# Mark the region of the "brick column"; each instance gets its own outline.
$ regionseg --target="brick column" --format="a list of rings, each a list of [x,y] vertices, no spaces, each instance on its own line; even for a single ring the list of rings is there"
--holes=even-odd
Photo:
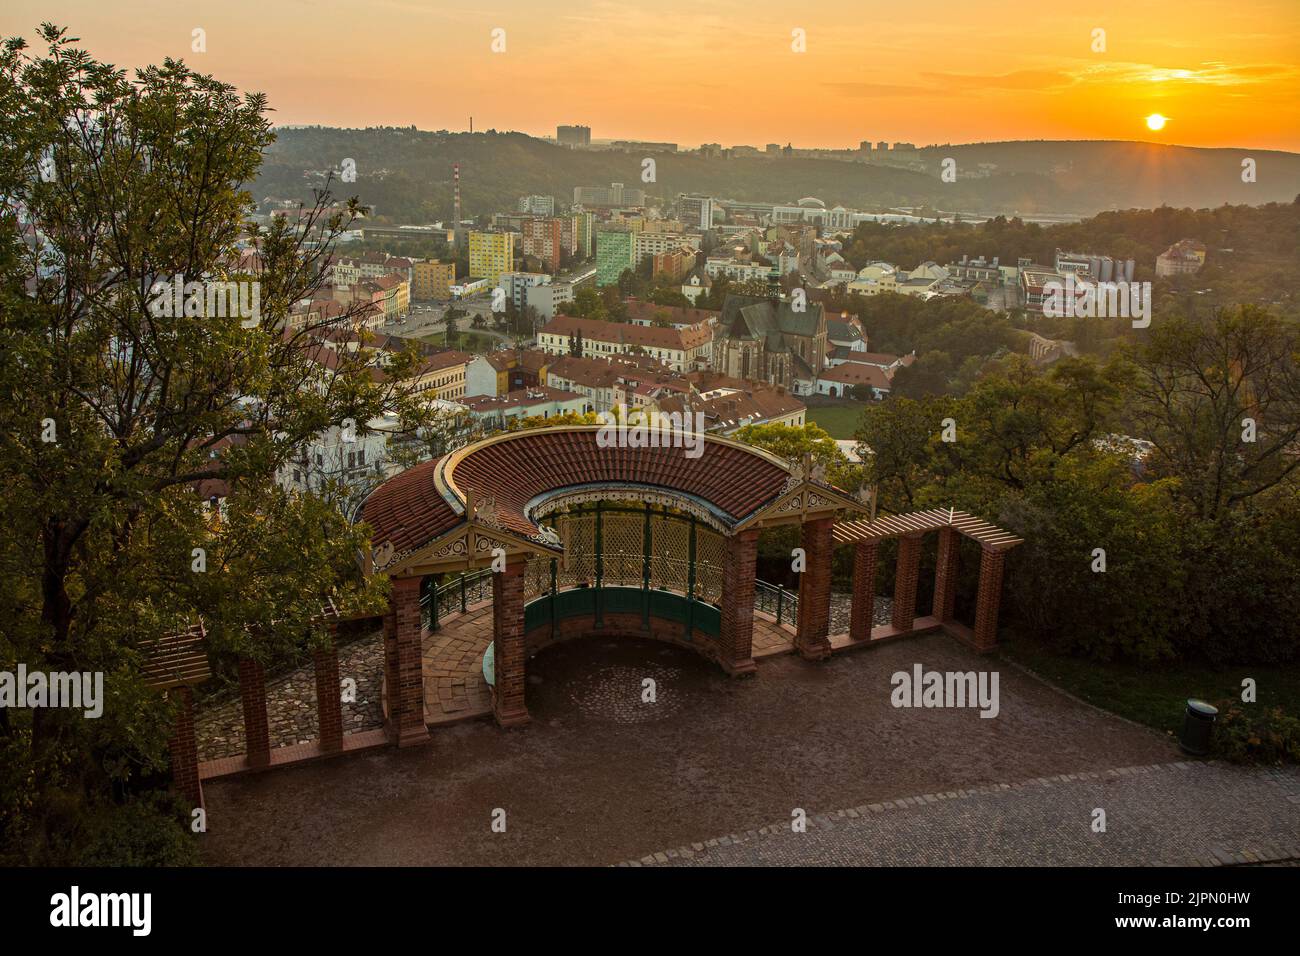
[[[199,770],[192,701],[192,692],[190,688],[182,685],[174,689],[179,707],[169,744],[174,787],[185,797],[191,809],[205,807]]]
[[[854,547],[853,586],[850,627],[850,638],[855,641],[869,641],[873,625],[875,580],[877,561],[878,542],[874,540],[859,541]]]
[[[915,617],[922,535],[918,534],[910,534],[900,538],[895,577],[895,589],[892,610],[891,623],[897,631],[911,631]]]
[[[803,522],[800,543],[806,554],[807,565],[800,578],[799,595],[799,614],[795,648],[807,661],[825,658],[831,653],[829,640],[830,602],[833,516]]]
[[[342,746],[343,729],[341,699],[341,684],[337,649],[335,639],[337,635],[337,624],[330,624],[330,641],[328,646],[315,649],[313,653],[316,689],[319,739],[323,750],[340,750]]]
[[[990,650],[997,645],[997,628],[1006,552],[983,549],[981,556],[975,625],[973,638],[976,649],[981,652]]]
[[[390,596],[390,610],[383,615],[384,667],[385,680],[384,684],[387,707],[385,727],[390,737],[396,742],[397,738],[398,717],[401,704],[397,689],[399,685],[398,670],[398,658],[396,636],[396,616],[392,609],[392,600]]]
[[[942,622],[954,618],[957,581],[958,577],[959,535],[957,531],[951,528],[942,528],[939,533],[933,601],[931,615]]]
[[[493,626],[495,682],[493,697],[494,716],[500,727],[521,726],[531,721],[525,702],[526,676],[526,653],[524,639],[524,603],[523,598],[525,562],[522,556],[508,559],[505,570],[492,573],[493,599]]]
[[[755,583],[755,566],[759,533],[757,529],[738,533],[728,541],[724,554],[721,603],[720,664],[727,673],[734,676],[755,673],[756,667],[752,654]]]
[[[399,748],[426,743],[429,738],[424,716],[424,695],[421,640],[422,618],[419,603],[420,577],[406,577],[393,579],[391,601],[395,619],[395,633],[397,676],[396,694],[390,690],[390,705],[395,696],[400,700],[396,726],[396,742]]]
[[[251,766],[265,766],[269,764],[270,754],[269,725],[268,719],[264,668],[260,663],[250,659],[241,658],[238,665],[243,718],[246,741],[246,757]]]

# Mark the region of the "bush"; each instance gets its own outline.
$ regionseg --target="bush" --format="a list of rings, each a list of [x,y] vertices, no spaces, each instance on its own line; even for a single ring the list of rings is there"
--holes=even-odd
[[[1214,748],[1216,755],[1236,763],[1300,763],[1300,719],[1288,714],[1281,707],[1270,708],[1248,707],[1234,701],[1225,701],[1217,705],[1220,711],[1215,729]]]
[[[85,841],[72,857],[73,865],[95,867],[123,867],[195,866],[200,862],[196,845],[184,823],[188,819],[186,809],[169,794],[156,793],[134,799],[125,804],[106,807],[87,820],[81,832]]]

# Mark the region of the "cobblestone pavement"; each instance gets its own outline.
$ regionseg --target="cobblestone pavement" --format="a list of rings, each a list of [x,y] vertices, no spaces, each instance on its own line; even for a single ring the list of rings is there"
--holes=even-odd
[[[491,640],[491,604],[485,604],[447,621],[438,632],[426,633],[422,652],[426,692],[426,722],[434,726],[487,715],[491,710],[489,690],[482,676],[482,656]],[[318,736],[314,669],[309,663],[268,681],[268,715],[272,748],[307,742]],[[382,727],[382,633],[377,631],[340,648],[340,676],[357,680],[357,704],[344,703],[344,733]],[[245,753],[242,712],[236,687],[209,701],[199,703],[196,726],[200,759],[208,760]],[[756,620],[754,648],[757,653],[778,653],[792,651],[792,636],[769,621]],[[834,593],[831,602],[831,633],[848,630],[851,594]],[[876,597],[874,623],[881,624],[889,621],[890,599]]]
[[[278,747],[311,741],[318,736],[314,667],[309,663],[267,681],[267,706],[271,747]],[[356,703],[343,702],[344,734],[382,727],[381,691],[382,687],[382,632],[377,631],[340,646],[340,677],[357,681]],[[238,687],[236,686],[209,700],[199,702],[196,708],[195,729],[200,760],[208,760],[239,755],[245,752],[243,719]]]
[[[1300,859],[1300,768],[1272,769],[1243,768],[1215,762],[1176,762],[1080,773],[918,795],[807,817],[805,832],[795,833],[789,820],[648,855],[624,865],[744,866],[761,865],[1224,865]],[[1096,810],[1104,810],[1105,832],[1093,832]]]
[[[213,864],[304,865],[609,865],[749,827],[789,821],[792,807],[806,808],[819,836],[816,816],[913,794],[924,795],[1139,765],[1165,764],[1182,759],[1168,737],[1100,712],[991,657],[980,657],[944,634],[930,634],[856,650],[814,664],[789,653],[765,658],[752,678],[734,679],[686,648],[638,639],[595,639],[557,644],[530,660],[527,703],[533,722],[507,733],[485,719],[437,729],[425,747],[382,750],[260,774],[216,779],[205,785],[210,830],[203,839],[204,857]],[[1026,790],[914,811],[937,825],[962,804],[976,808],[961,830],[934,844],[957,852],[1018,853],[1039,863],[1056,861],[1080,814],[1085,835],[1093,806],[1108,808],[1109,834],[1098,838],[1141,850],[1139,830],[1155,815],[1158,833],[1203,832],[1234,852],[1252,847],[1223,830],[1260,821],[1259,794],[1242,785],[1226,803],[1195,771],[1161,773],[1184,788],[1143,809],[1122,798],[1130,781],[1089,781],[1109,803],[1077,790],[1078,782],[1042,788],[1053,801],[1036,818],[1022,809]],[[990,668],[1001,672],[999,717],[985,720],[969,708],[894,708],[891,675],[917,665],[942,672]],[[660,705],[643,702],[638,675],[656,678]],[[508,832],[494,834],[489,824],[495,807],[508,810]],[[896,846],[928,847],[921,832],[892,836]],[[1300,806],[1272,798],[1264,810],[1276,818]],[[1169,855],[1153,837],[1151,861]]]

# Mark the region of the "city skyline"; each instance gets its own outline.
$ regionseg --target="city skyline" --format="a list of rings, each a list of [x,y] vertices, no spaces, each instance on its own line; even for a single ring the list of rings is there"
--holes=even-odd
[[[755,145],[777,142],[803,148],[853,148],[860,139],[914,142],[918,145],[1031,139],[1139,140],[1172,145],[1300,150],[1300,11],[1288,1],[1249,3],[1253,21],[1274,24],[1270,32],[1224,30],[1219,5],[1197,0],[1071,15],[1023,3],[995,18],[974,7],[944,0],[928,10],[924,23],[904,21],[887,9],[840,1],[794,12],[769,2],[713,4],[704,10],[673,0],[647,7],[604,0],[578,0],[555,13],[515,0],[472,11],[390,0],[358,8],[333,0],[262,7],[240,0],[199,12],[128,0],[110,10],[82,0],[42,3],[19,0],[0,19],[4,33],[31,39],[43,19],[66,26],[82,45],[127,71],[172,56],[248,91],[266,92],[277,124],[355,127],[389,125],[436,129],[492,128],[553,137],[556,124],[588,124],[594,138]],[[1150,128],[1153,114],[1166,118],[1162,129]]]

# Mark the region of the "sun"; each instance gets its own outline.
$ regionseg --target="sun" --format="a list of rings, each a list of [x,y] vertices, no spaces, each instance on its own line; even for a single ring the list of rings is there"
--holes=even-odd
[[[1146,117],[1146,124],[1150,130],[1157,131],[1163,129],[1168,119],[1159,113],[1154,113]]]

